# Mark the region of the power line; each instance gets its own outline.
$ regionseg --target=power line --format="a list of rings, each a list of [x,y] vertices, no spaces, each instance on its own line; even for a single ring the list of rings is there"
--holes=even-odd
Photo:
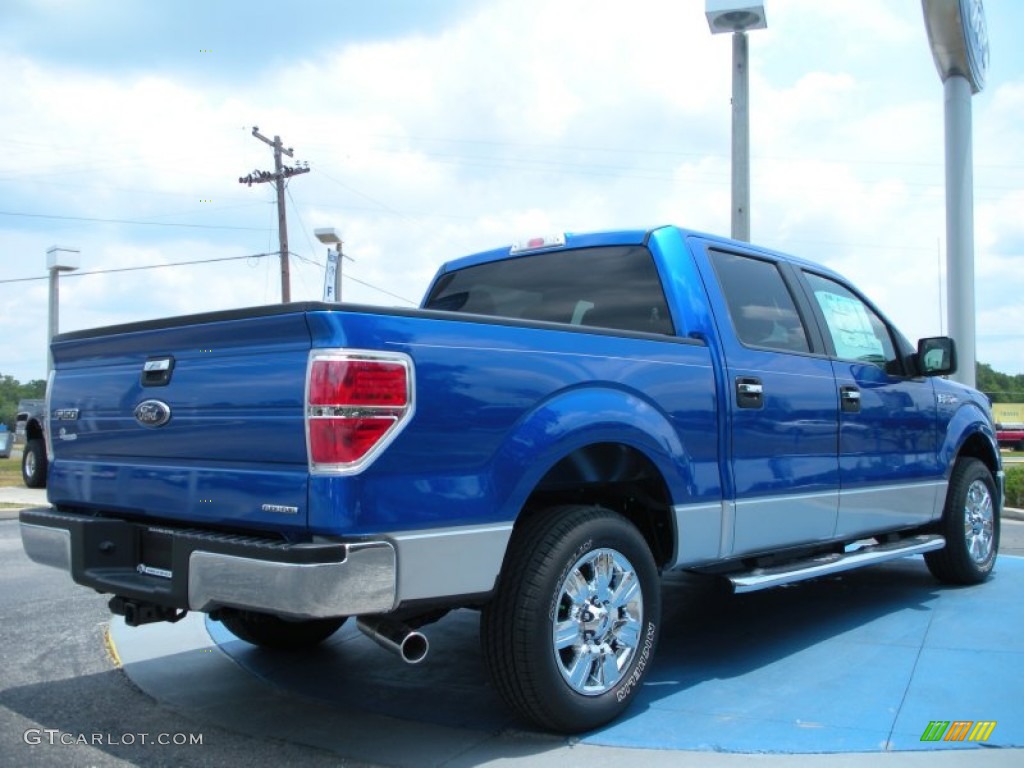
[[[665,148],[633,146],[600,146],[568,143],[510,141],[402,134],[360,133],[354,134],[367,138],[443,144],[487,146],[517,150],[526,148],[552,151],[561,153],[572,151],[631,155],[641,155],[728,159],[729,155],[718,152],[699,152]],[[823,162],[840,162],[853,165],[915,166],[942,169],[942,162],[935,160],[925,160],[853,158],[831,158],[827,157],[811,158]],[[808,156],[764,155],[760,159],[790,163],[794,161],[806,161]],[[1024,169],[1024,164],[1001,163],[982,166],[976,163],[975,167],[1000,170],[1013,169]]]
[[[43,214],[20,212],[0,211],[0,215],[19,217],[92,222],[101,223],[111,223],[152,226],[231,230],[258,231],[265,231],[264,227],[251,227],[220,225],[212,225],[188,223],[176,223],[90,217],[69,216],[65,215]]]
[[[84,276],[145,270],[179,266],[252,259],[275,255],[276,252],[264,253],[178,262],[101,270],[67,272],[62,275],[62,279],[74,278]],[[0,279],[0,284],[47,280],[50,276],[33,277],[9,279]]]
[[[290,190],[290,185],[285,190],[288,198],[291,202],[300,226],[307,241],[307,246],[311,252],[315,252],[315,248],[313,244],[301,214],[298,210],[298,207]],[[314,260],[298,254],[292,254],[301,260],[314,265],[323,269],[324,265]]]
[[[62,279],[74,278],[83,276],[156,269],[178,266],[183,266],[261,258],[277,255],[278,251],[227,257],[166,263],[131,267],[84,271],[67,272],[62,275]],[[345,278],[364,286],[414,306],[419,306],[416,302],[346,273]],[[48,276],[0,279],[0,284],[5,284],[49,280]],[[291,254],[319,267],[324,266],[298,254]]]
[[[351,275],[349,271],[344,274],[344,279],[349,280],[378,291],[382,293],[407,303],[413,306],[419,306],[419,303],[406,298],[359,279]]]
[[[338,185],[363,198],[379,206],[386,211],[413,224],[422,225],[423,221],[418,221],[395,209],[383,202],[374,198],[335,178],[327,174],[321,170],[318,170],[318,174],[323,176]]]
[[[418,306],[419,303],[411,300],[363,280],[353,277],[350,273],[346,272],[342,277],[389,296],[407,303],[413,306]],[[301,214],[297,214],[299,222],[311,251],[315,251],[303,219]],[[315,260],[298,254],[293,254],[300,260],[322,269],[326,266]],[[288,188],[287,194],[292,203],[294,209],[299,209],[289,189]],[[346,258],[350,258],[346,254]]]

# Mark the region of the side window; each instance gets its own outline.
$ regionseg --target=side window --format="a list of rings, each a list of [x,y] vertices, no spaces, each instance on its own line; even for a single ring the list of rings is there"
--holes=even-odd
[[[713,250],[709,254],[727,303],[732,323],[737,336],[744,345],[796,352],[810,352],[805,328],[794,301],[776,265],[769,261]]]
[[[888,328],[876,312],[848,289],[835,281],[806,271],[805,275],[823,315],[838,358],[875,364],[890,374],[901,375],[903,371]]]

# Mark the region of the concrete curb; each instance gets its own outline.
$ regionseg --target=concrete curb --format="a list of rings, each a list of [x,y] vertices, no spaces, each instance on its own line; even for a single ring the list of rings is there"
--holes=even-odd
[[[1001,517],[1007,519],[1018,521],[1024,521],[1024,510],[1015,508],[1010,508],[1004,507]]]

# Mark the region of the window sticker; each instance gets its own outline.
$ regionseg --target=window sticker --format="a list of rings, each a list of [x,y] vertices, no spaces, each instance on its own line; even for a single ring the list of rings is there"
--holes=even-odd
[[[863,304],[858,300],[824,291],[816,291],[815,295],[827,321],[836,349],[837,357],[845,359],[853,359],[886,358],[882,343],[873,331],[869,316]]]

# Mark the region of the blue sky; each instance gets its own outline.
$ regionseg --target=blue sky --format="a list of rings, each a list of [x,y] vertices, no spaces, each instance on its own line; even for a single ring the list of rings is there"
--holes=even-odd
[[[417,34],[436,34],[473,5],[467,0],[443,0],[437,3],[420,0],[375,0],[371,3],[322,0],[303,0],[288,4],[256,0],[246,3],[229,0],[6,0],[3,37],[4,47],[41,62],[122,76],[153,71],[173,71],[177,77],[216,77],[231,80],[265,76],[266,72],[287,63],[356,40],[364,43]],[[199,51],[213,51],[213,57],[197,56]]]
[[[271,302],[280,298],[276,258],[236,258],[277,250],[276,215],[270,185],[240,186],[237,177],[272,166],[271,151],[250,134],[280,135],[312,171],[289,182],[288,199],[293,299],[320,296],[324,255],[312,229],[333,225],[346,240],[344,300],[380,304],[417,302],[439,262],[537,233],[673,223],[722,234],[729,232],[729,38],[709,34],[702,0],[488,0],[270,3],[249,1],[7,0],[0,11],[0,62],[6,78],[0,104],[0,295],[8,331],[0,341],[0,372],[24,381],[45,376],[46,281],[2,282],[44,276],[45,250],[56,243],[82,249],[82,273],[187,261],[234,260],[140,271],[68,276],[61,284],[61,330]],[[929,52],[919,0],[767,0],[768,29],[751,33],[752,240],[829,265],[853,279],[912,338],[944,332],[943,90]],[[992,63],[987,88],[973,99],[978,358],[1008,373],[1024,373],[1024,219],[1024,61],[1016,38],[1024,27],[1024,4],[1010,0],[986,1]]]

